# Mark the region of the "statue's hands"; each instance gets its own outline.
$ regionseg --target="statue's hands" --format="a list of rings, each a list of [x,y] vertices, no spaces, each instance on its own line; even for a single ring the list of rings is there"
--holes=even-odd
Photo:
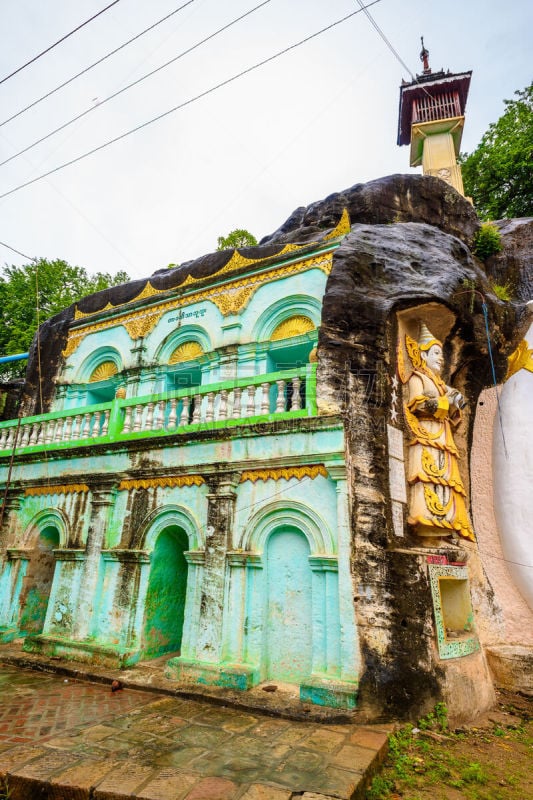
[[[457,409],[462,410],[466,405],[466,400],[460,392],[454,390],[450,395],[450,401],[452,405],[454,405]]]
[[[430,413],[433,414],[437,411],[438,405],[438,399],[436,398],[432,398],[428,397],[425,402],[425,406],[426,410]]]

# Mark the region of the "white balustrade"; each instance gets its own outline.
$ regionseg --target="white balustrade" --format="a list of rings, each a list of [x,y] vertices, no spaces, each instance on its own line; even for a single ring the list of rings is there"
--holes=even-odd
[[[121,433],[125,435],[153,431],[178,431],[192,424],[223,422],[230,419],[243,421],[256,415],[283,414],[289,411],[300,411],[302,407],[302,381],[298,376],[280,379],[216,390],[197,389],[195,394],[187,394],[182,397],[135,403],[121,406],[124,417]],[[110,435],[111,407],[101,410],[80,412],[38,421],[22,422],[19,429],[15,423],[0,429],[0,451],[12,449],[17,436],[17,449],[40,445],[53,447],[57,443],[80,442]]]

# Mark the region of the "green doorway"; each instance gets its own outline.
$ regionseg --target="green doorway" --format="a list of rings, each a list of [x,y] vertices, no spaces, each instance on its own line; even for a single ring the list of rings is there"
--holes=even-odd
[[[31,554],[26,574],[23,580],[20,602],[21,611],[19,628],[23,635],[31,635],[40,634],[43,630],[55,568],[55,559],[53,550],[59,547],[60,539],[58,530],[53,526],[48,526],[40,532],[34,549]]]
[[[151,559],[150,574],[145,606],[145,617],[143,637],[143,656],[153,658],[168,652],[179,652],[181,647],[185,606],[187,579],[187,562],[184,554],[188,547],[188,539],[184,530],[177,526],[169,526],[162,531],[157,538]]]

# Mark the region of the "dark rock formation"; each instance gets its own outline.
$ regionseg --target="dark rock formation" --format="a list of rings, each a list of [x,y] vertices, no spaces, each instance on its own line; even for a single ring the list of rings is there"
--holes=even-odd
[[[355,602],[365,668],[360,687],[361,708],[372,717],[426,713],[442,691],[445,666],[435,656],[433,610],[425,557],[414,534],[399,541],[392,532],[388,470],[387,425],[390,420],[391,379],[396,370],[397,312],[431,303],[435,311],[435,335],[447,335],[444,352],[454,369],[443,377],[466,395],[470,409],[475,410],[479,391],[493,383],[481,297],[468,290],[462,281],[474,282],[485,294],[488,280],[466,246],[458,239],[431,225],[409,222],[385,225],[354,225],[335,254],[325,293],[319,339],[318,394],[327,410],[339,409],[345,418],[352,524],[352,572],[356,591]],[[487,295],[489,326],[498,377],[505,375],[507,353],[512,349],[520,308]],[[458,444],[467,453],[474,413],[467,413]],[[439,309],[453,321],[451,331],[438,332]],[[468,476],[468,465],[464,458],[463,475]]]
[[[502,285],[509,284],[513,297],[525,303],[533,298],[533,218],[521,218],[523,219],[500,220],[495,223],[502,235],[503,251],[489,258],[485,265],[487,275],[496,283]]]
[[[305,242],[320,239],[326,230],[336,227],[344,208],[348,209],[351,223],[382,224],[405,222],[417,222],[426,223],[453,235],[469,245],[480,224],[472,205],[453,188],[438,178],[409,174],[388,176],[363,184],[357,184],[348,189],[331,195],[306,207],[300,207],[272,234],[263,238],[259,244]]]

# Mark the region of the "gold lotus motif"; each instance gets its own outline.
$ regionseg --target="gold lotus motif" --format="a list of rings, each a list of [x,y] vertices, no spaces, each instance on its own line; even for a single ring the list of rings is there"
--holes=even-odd
[[[196,359],[203,354],[203,350],[200,344],[195,341],[188,341],[179,345],[172,353],[168,363],[171,365]]]
[[[118,369],[115,363],[111,361],[105,361],[96,367],[92,373],[89,379],[89,383],[96,382],[108,379],[113,376],[117,374]]]
[[[311,319],[305,316],[294,316],[284,321],[277,326],[271,336],[271,341],[274,341],[304,334],[315,329],[315,326]]]

